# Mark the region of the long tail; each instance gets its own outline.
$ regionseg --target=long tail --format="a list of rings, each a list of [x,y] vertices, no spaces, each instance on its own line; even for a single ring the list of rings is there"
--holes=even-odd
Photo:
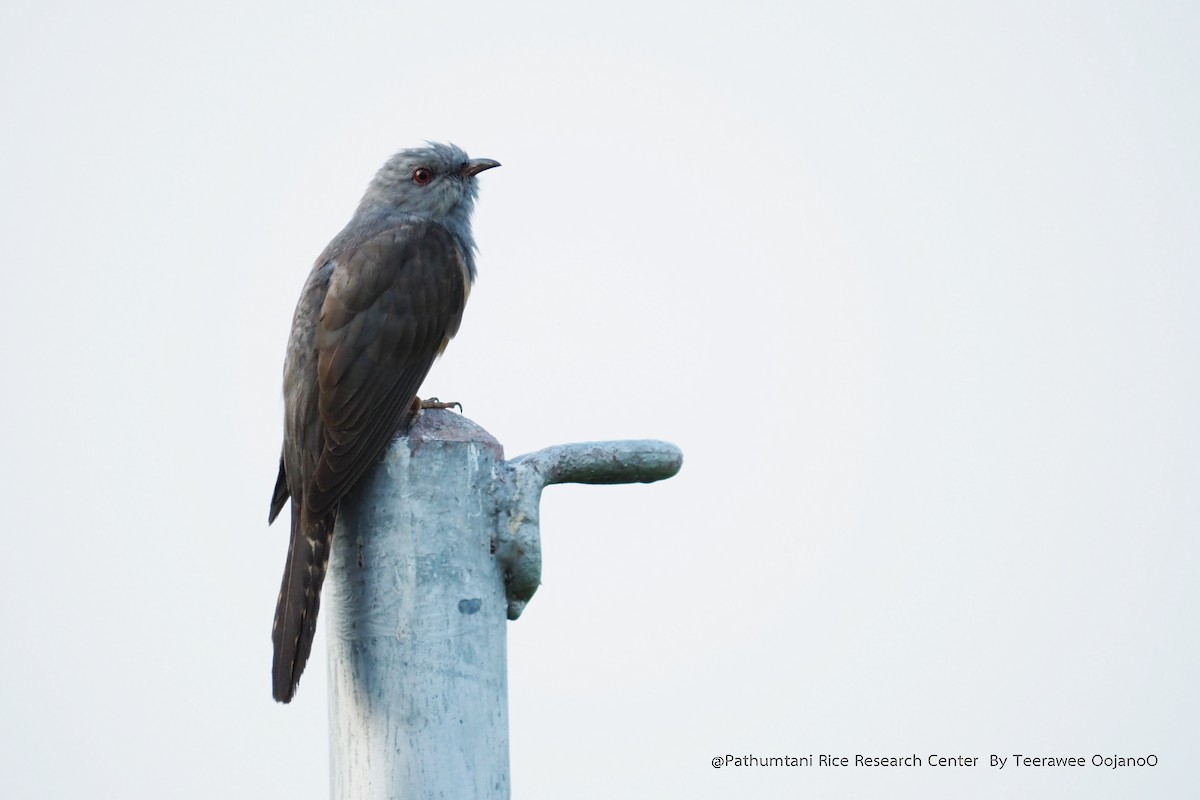
[[[284,703],[291,702],[312,648],[320,601],[320,592],[327,569],[332,535],[336,518],[336,507],[324,517],[314,517],[293,497],[292,504],[292,533],[272,631],[274,654],[272,673],[274,699]]]

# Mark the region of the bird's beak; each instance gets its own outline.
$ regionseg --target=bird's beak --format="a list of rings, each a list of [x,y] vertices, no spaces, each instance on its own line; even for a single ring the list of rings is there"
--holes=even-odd
[[[485,170],[500,166],[499,162],[494,160],[483,158],[479,158],[470,160],[463,165],[461,172],[464,177],[472,177]]]

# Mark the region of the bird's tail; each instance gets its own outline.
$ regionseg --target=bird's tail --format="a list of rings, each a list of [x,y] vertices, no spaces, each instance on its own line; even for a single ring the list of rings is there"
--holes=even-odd
[[[292,533],[272,631],[274,654],[272,674],[274,700],[285,703],[292,699],[312,648],[320,601],[320,592],[327,568],[337,508],[323,517],[315,517],[303,509],[303,502],[292,499]]]

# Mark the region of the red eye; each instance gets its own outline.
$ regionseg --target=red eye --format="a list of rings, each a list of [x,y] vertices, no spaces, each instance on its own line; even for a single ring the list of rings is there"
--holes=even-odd
[[[414,170],[412,178],[415,183],[420,186],[423,186],[429,183],[433,177],[432,171],[424,167],[419,167]]]

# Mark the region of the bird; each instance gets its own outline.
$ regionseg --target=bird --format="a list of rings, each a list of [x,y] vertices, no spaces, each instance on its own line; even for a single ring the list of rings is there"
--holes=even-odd
[[[316,259],[298,300],[287,345],[283,376],[284,434],[278,475],[271,500],[268,524],[272,523],[291,499],[291,534],[274,620],[272,682],[275,701],[291,702],[312,649],[320,598],[340,502],[379,459],[392,439],[406,430],[423,405],[416,395],[431,366],[458,330],[476,271],[471,218],[478,192],[477,175],[500,164],[492,159],[470,157],[456,145],[428,142],[422,147],[401,150],[386,161],[374,176],[349,222]]]

